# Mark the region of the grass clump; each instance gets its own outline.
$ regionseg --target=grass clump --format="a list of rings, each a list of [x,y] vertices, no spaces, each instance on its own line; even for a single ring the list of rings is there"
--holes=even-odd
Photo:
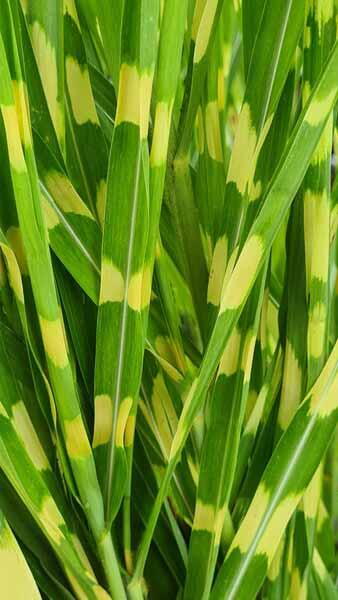
[[[62,599],[165,600],[336,599],[338,492],[338,278],[336,149],[337,139],[338,54],[335,0],[114,0],[2,0],[0,11],[0,535],[0,583],[4,600]]]

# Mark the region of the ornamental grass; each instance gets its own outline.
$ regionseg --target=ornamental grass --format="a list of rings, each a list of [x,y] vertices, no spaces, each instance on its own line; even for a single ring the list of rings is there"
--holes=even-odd
[[[0,0],[0,600],[338,600],[338,179],[336,175],[338,71],[337,1],[331,0]]]

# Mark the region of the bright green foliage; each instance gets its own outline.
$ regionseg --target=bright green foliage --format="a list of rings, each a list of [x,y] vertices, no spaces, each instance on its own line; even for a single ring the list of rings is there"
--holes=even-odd
[[[0,597],[7,599],[152,600],[337,600],[338,554],[338,179],[336,175],[338,71],[337,10],[335,0],[21,0],[0,0]]]

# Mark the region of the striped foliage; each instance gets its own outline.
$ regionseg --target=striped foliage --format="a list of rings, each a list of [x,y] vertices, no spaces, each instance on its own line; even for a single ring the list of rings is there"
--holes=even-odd
[[[92,600],[337,600],[338,545],[338,244],[337,111],[338,85],[337,5],[331,0],[0,0],[0,596],[13,599]]]

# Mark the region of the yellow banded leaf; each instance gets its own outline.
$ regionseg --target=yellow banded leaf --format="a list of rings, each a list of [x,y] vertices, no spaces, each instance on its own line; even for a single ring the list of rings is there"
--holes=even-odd
[[[124,447],[124,438],[128,417],[133,404],[133,400],[131,397],[127,397],[122,400],[119,409],[117,421],[115,442],[116,446],[120,447]]]
[[[96,395],[94,403],[95,405],[95,422],[93,444],[93,448],[102,445],[107,444],[111,438],[112,430],[113,415],[112,402],[111,397],[107,394]]]
[[[68,357],[64,334],[63,326],[60,318],[53,320],[46,319],[40,316],[40,324],[44,347],[48,357],[54,365],[55,367],[63,369],[68,365]]]

